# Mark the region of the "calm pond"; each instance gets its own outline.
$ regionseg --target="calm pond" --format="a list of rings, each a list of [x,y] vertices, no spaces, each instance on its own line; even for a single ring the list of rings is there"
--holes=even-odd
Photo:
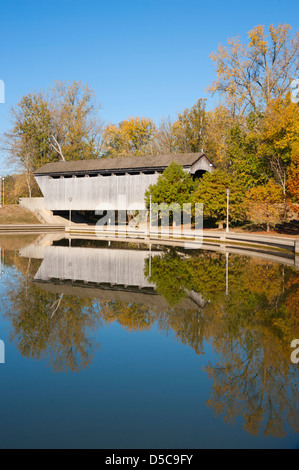
[[[0,410],[0,448],[69,448],[144,449],[249,448],[299,448],[299,427],[297,402],[298,366],[291,361],[291,341],[299,336],[299,271],[294,268],[293,254],[235,253],[209,249],[193,250],[163,246],[95,240],[64,239],[62,235],[1,236],[1,292],[0,337],[5,350],[5,363],[0,364],[1,395]]]

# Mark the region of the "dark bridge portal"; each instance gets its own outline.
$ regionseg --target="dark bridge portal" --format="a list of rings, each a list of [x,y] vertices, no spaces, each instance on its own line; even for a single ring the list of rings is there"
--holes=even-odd
[[[207,173],[207,170],[199,169],[201,170],[198,170],[192,175],[194,180],[202,178],[205,173]]]

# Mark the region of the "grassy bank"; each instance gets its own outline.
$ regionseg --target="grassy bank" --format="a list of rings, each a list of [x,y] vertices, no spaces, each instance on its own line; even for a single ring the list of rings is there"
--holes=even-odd
[[[40,222],[31,211],[19,205],[6,205],[0,208],[0,225],[21,224],[40,224]]]

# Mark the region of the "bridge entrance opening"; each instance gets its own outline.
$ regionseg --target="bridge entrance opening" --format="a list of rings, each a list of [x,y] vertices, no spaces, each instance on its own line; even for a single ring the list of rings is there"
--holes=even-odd
[[[199,179],[201,179],[206,172],[207,174],[207,171],[205,170],[198,170],[192,175],[194,180]]]

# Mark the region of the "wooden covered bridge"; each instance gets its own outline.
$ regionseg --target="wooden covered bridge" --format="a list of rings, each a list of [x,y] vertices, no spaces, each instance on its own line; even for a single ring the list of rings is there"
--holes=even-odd
[[[145,210],[144,194],[150,184],[155,184],[159,176],[173,161],[182,165],[185,171],[197,178],[207,171],[211,173],[214,169],[213,164],[204,153],[188,153],[184,154],[176,154],[105,159],[84,160],[50,163],[46,164],[35,172],[35,178],[44,196],[44,205],[47,210],[54,211],[64,211],[68,210],[83,211],[110,210]]]

